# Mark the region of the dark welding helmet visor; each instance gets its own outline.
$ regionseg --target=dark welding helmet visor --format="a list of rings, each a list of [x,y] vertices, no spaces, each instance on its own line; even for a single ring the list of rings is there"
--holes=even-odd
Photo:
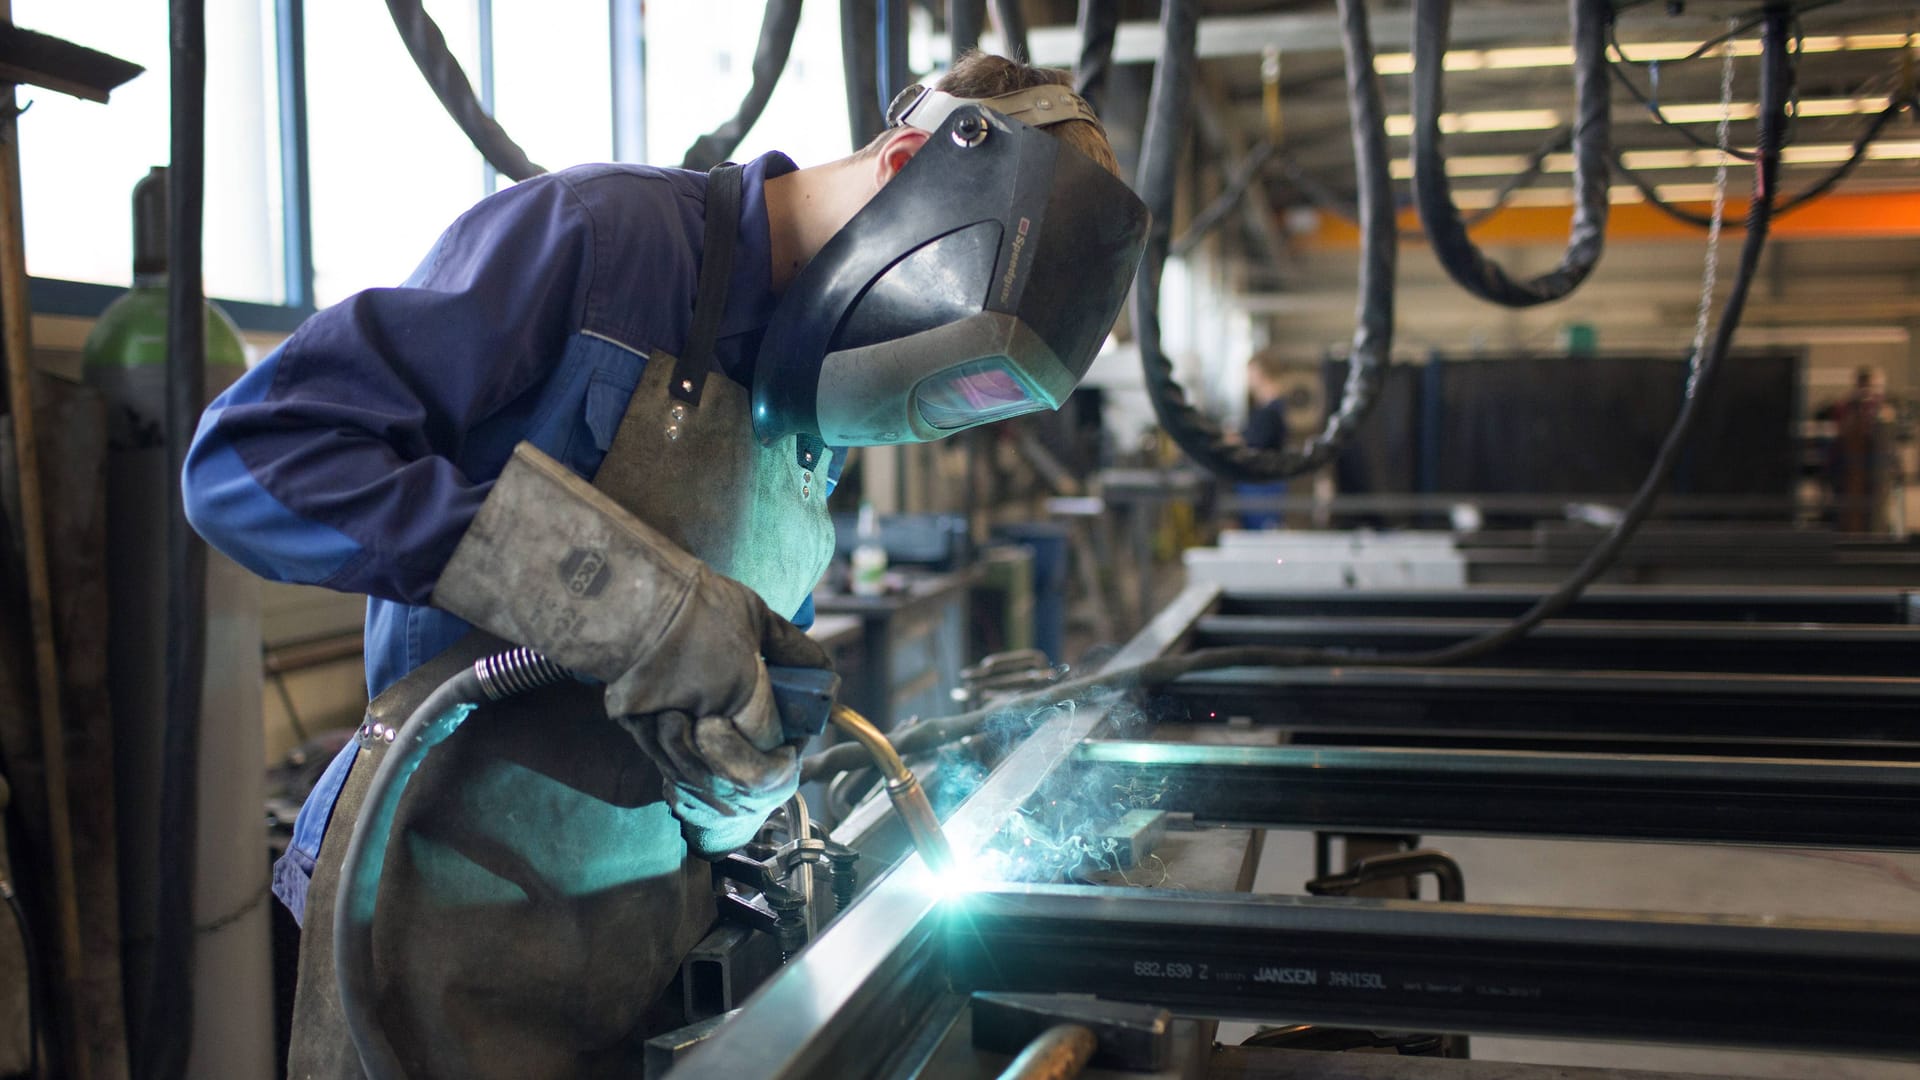
[[[931,112],[940,119],[924,147],[804,267],[776,307],[756,361],[753,391],[754,431],[766,443],[798,432],[840,447],[930,441],[971,427],[1061,405],[1085,374],[1119,312],[1144,247],[1147,208],[1126,186],[1095,162],[1042,130],[991,107],[1002,99],[974,103],[914,87],[915,99],[895,113]],[[1069,90],[1051,86],[1020,92],[1016,116],[1069,112],[1071,118],[1092,117]]]

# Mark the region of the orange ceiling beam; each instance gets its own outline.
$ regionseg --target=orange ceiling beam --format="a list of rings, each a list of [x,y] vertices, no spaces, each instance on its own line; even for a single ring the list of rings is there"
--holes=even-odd
[[[1920,192],[1831,193],[1774,220],[1770,235],[1784,238],[1823,239],[1920,238]],[[1571,223],[1571,207],[1504,207],[1469,231],[1474,240],[1487,245],[1534,244],[1564,246]],[[1705,231],[1676,221],[1644,202],[1612,205],[1606,234],[1611,242],[1699,240]],[[1334,215],[1322,213],[1318,228],[1302,237],[1305,247],[1318,250],[1358,249],[1358,226]],[[1729,199],[1726,214],[1728,230],[1739,231],[1746,215],[1747,199]],[[1401,230],[1416,232],[1421,228],[1417,212],[1409,207],[1398,216]],[[1679,204],[1704,215],[1711,209],[1705,201]]]

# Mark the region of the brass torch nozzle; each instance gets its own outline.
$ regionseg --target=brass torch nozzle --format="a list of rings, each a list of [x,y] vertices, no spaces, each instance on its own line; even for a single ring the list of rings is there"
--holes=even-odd
[[[943,873],[954,867],[954,856],[923,788],[884,735],[862,715],[843,705],[835,704],[830,715],[833,723],[864,746],[886,778],[887,793],[923,860],[934,873]]]

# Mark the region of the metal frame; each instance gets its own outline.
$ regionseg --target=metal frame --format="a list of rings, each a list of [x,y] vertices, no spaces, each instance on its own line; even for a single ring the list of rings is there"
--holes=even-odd
[[[1560,617],[1565,619],[1850,624],[1920,624],[1920,591],[1904,588],[1777,586],[1726,587],[1597,585],[1589,587]],[[1364,589],[1308,590],[1235,588],[1231,593],[1218,590],[1216,615],[1307,616],[1389,616],[1395,618],[1513,618],[1547,595],[1551,587],[1497,585],[1450,589]]]
[[[1489,738],[1587,739],[1613,743],[1669,744],[1663,752],[1686,753],[1678,744],[1709,744],[1743,756],[1742,747],[1790,748],[1794,755],[1830,756],[1839,751],[1872,757],[1920,757],[1920,683],[1905,678],[1747,674],[1722,676],[1689,672],[1631,672],[1353,667],[1286,671],[1235,669],[1196,673],[1173,682],[1155,702],[1178,707],[1181,718],[1198,724],[1244,717],[1259,726],[1281,728],[1325,743],[1357,736],[1442,737],[1446,746],[1468,738],[1483,746]]]
[[[1525,835],[1920,851],[1920,764],[1801,761],[1770,759],[1488,751],[1216,746],[1130,741],[1092,741],[1077,747],[1066,767],[1086,785],[1131,791],[1155,806],[1213,824],[1358,832]]]
[[[911,854],[745,1005],[738,1017],[676,1067],[675,1077],[851,1077],[901,1074],[947,1031],[973,989],[1095,993],[1212,1016],[1581,1038],[1603,1037],[1920,1057],[1920,924],[1758,919],[1480,905],[1202,894],[1064,886],[1008,886],[944,897]],[[1491,832],[1857,845],[1865,834],[1890,847],[1920,847],[1920,765],[1605,755],[1375,751],[1115,742],[1104,709],[1060,710],[1045,720],[947,823],[957,851],[970,851],[1055,776],[1094,766],[1140,769],[1148,797],[1157,785],[1161,807],[1250,824],[1319,824],[1412,831],[1479,827]],[[1227,606],[1217,588],[1186,591],[1112,662],[1113,669],[1194,646],[1204,619]],[[855,814],[844,829],[874,832],[874,814]],[[1413,811],[1389,818],[1366,808],[1384,805]]]
[[[943,923],[946,967],[956,989],[1099,994],[1125,1000],[1147,999],[1180,1013],[1262,1020],[1278,1018],[1372,1027],[1731,1044],[1770,1048],[1920,1056],[1920,1029],[1910,1021],[1920,1007],[1920,938],[1910,926],[1510,907],[1030,885],[960,897]]]

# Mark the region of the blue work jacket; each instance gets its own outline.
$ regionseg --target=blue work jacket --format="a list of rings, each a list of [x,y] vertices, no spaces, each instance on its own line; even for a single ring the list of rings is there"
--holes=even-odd
[[[526,439],[585,478],[598,471],[652,350],[679,354],[690,326],[702,248],[706,174],[610,163],[578,167],[528,180],[483,200],[453,223],[402,287],[364,291],[316,315],[217,399],[202,417],[183,475],[187,517],[212,545],[262,577],[367,594],[365,641],[367,689],[371,698],[464,636],[470,625],[427,604],[439,574],[518,442]],[[747,164],[735,260],[716,354],[726,375],[746,385],[773,305],[765,182],[796,168],[783,154],[767,154]],[[319,846],[357,749],[351,743],[331,764],[297,818],[292,845],[275,869],[274,892],[300,919]],[[811,624],[810,599],[795,621]],[[835,453],[830,492],[843,455]]]

